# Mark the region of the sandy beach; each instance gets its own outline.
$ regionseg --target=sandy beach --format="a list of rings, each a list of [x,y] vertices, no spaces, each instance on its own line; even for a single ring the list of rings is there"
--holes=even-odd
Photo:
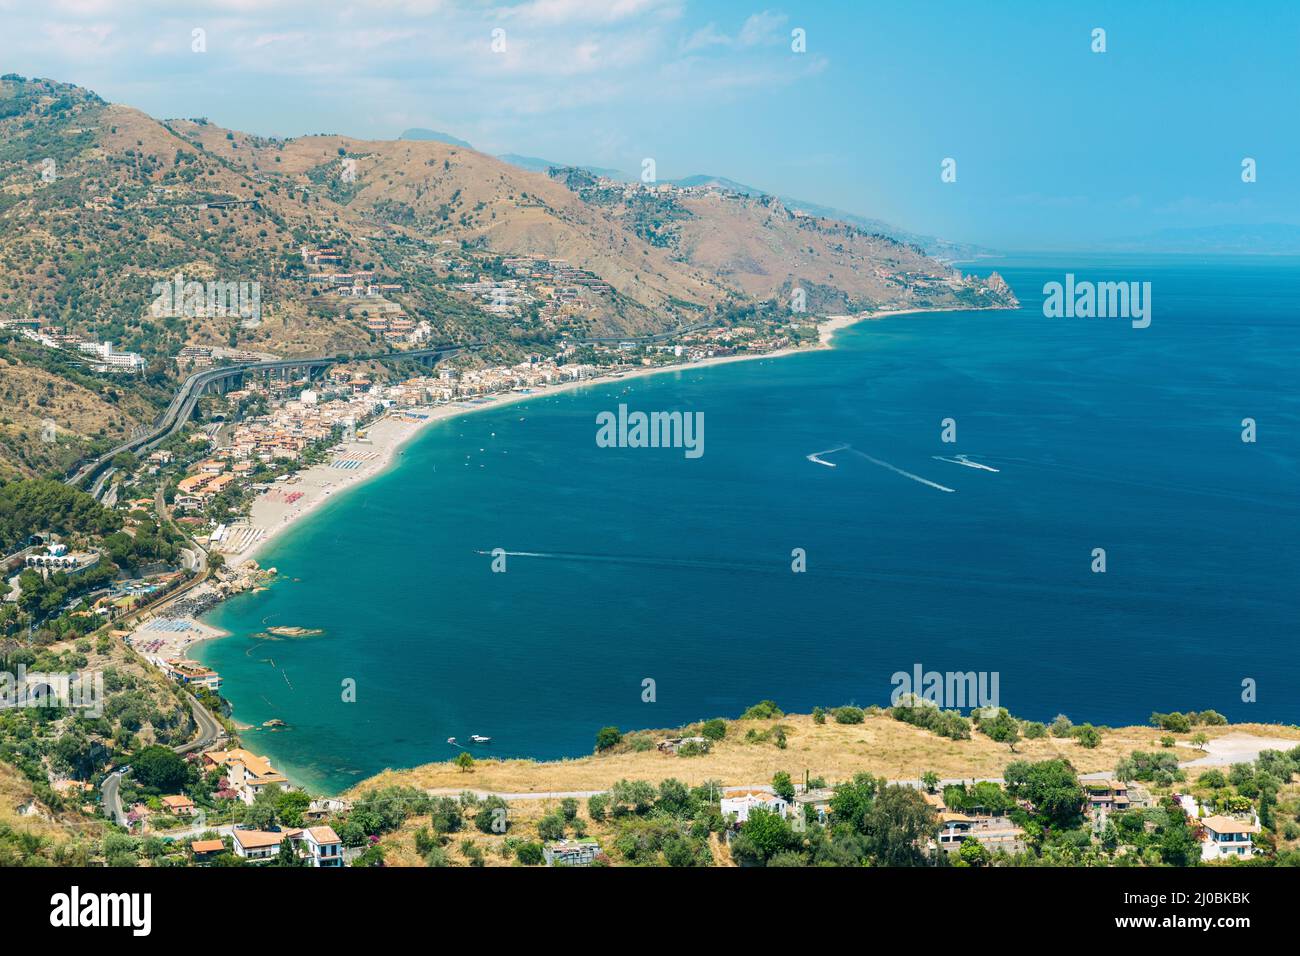
[[[161,667],[163,662],[170,659],[185,659],[196,644],[206,640],[227,636],[227,632],[202,622],[190,609],[188,602],[200,596],[204,589],[211,591],[210,585],[203,584],[182,599],[136,622],[125,642],[152,664]]]

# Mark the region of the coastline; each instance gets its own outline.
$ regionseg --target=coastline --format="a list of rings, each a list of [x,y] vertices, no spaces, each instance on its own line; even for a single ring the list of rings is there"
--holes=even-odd
[[[925,309],[903,309],[831,317],[819,325],[819,340],[816,345],[765,352],[712,357],[698,361],[653,367],[632,367],[622,371],[521,392],[496,393],[474,403],[468,401],[388,411],[365,427],[366,440],[332,446],[331,458],[345,458],[350,455],[370,455],[351,470],[339,470],[326,461],[295,473],[282,487],[266,491],[255,500],[250,511],[250,523],[262,532],[256,539],[239,550],[225,555],[228,566],[236,569],[263,552],[285,532],[343,493],[387,471],[400,455],[401,449],[430,425],[487,410],[506,407],[549,396],[659,374],[687,371],[736,362],[781,358],[831,349],[835,334],[858,323],[902,315],[961,310]],[[297,492],[302,494],[290,503],[284,499]]]

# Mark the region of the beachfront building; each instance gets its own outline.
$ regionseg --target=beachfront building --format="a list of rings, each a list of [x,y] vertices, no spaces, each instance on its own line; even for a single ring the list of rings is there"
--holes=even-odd
[[[219,690],[221,682],[219,674],[194,660],[173,658],[163,661],[163,670],[166,675],[180,684],[206,688],[214,693]]]
[[[725,791],[720,803],[721,813],[724,819],[738,825],[747,822],[750,811],[756,807],[761,807],[777,814],[783,818],[787,816],[789,805],[784,799],[770,792],[759,790],[736,790]]]
[[[1211,861],[1229,858],[1250,859],[1253,855],[1253,836],[1261,831],[1260,825],[1253,821],[1246,821],[1228,816],[1216,815],[1199,820],[1203,830],[1201,847],[1203,860]]]

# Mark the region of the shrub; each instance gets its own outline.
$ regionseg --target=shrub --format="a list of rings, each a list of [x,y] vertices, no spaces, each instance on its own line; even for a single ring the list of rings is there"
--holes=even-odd
[[[678,757],[689,757],[706,755],[710,752],[711,746],[707,740],[702,742],[693,740],[683,743],[677,750]]]
[[[1043,739],[1048,736],[1048,732],[1047,728],[1043,723],[1034,721],[1027,721],[1022,726],[1022,734],[1025,739]]]
[[[747,709],[742,715],[740,719],[773,719],[783,717],[785,713],[771,700],[763,700]]]
[[[1166,714],[1158,713],[1152,713],[1150,720],[1151,724],[1160,729],[1177,733],[1186,733],[1190,732],[1192,722],[1189,715],[1175,712]]]
[[[909,704],[902,703],[892,708],[890,712],[894,719],[909,723],[950,739],[961,740],[970,739],[970,722],[955,711],[942,711],[937,706],[922,701],[918,698],[915,703]]]
[[[540,843],[532,842],[527,842],[519,844],[515,850],[515,854],[518,860],[522,865],[529,866],[537,865],[543,862],[544,858],[543,848]]]
[[[1101,737],[1097,729],[1090,724],[1085,724],[1075,728],[1073,734],[1080,746],[1089,749],[1094,749],[1099,745]]]
[[[610,749],[620,743],[622,739],[622,735],[619,729],[613,726],[602,727],[597,733],[596,738],[596,751],[604,751]]]
[[[1050,732],[1053,737],[1060,738],[1067,738],[1073,735],[1073,725],[1069,718],[1063,714],[1058,714],[1050,726]]]
[[[486,798],[480,806],[475,817],[475,825],[482,833],[503,833],[507,831],[509,826],[508,813],[508,805],[499,797],[494,795]]]
[[[861,708],[854,706],[843,706],[835,709],[834,714],[835,721],[840,724],[859,724],[864,722],[864,713]]]
[[[562,813],[557,812],[546,815],[539,820],[537,825],[539,838],[548,841],[560,840],[564,839],[566,821]]]
[[[727,724],[722,718],[714,718],[703,723],[700,730],[701,735],[711,740],[716,741],[722,740],[725,736],[727,731]]]

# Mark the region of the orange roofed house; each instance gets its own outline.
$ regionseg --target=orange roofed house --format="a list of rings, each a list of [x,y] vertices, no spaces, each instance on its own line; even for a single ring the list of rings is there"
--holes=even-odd
[[[250,805],[254,802],[255,796],[268,786],[287,788],[288,782],[285,777],[273,769],[268,759],[239,748],[223,751],[211,751],[204,754],[204,765],[205,769],[224,768],[230,789],[236,792],[242,801]]]

